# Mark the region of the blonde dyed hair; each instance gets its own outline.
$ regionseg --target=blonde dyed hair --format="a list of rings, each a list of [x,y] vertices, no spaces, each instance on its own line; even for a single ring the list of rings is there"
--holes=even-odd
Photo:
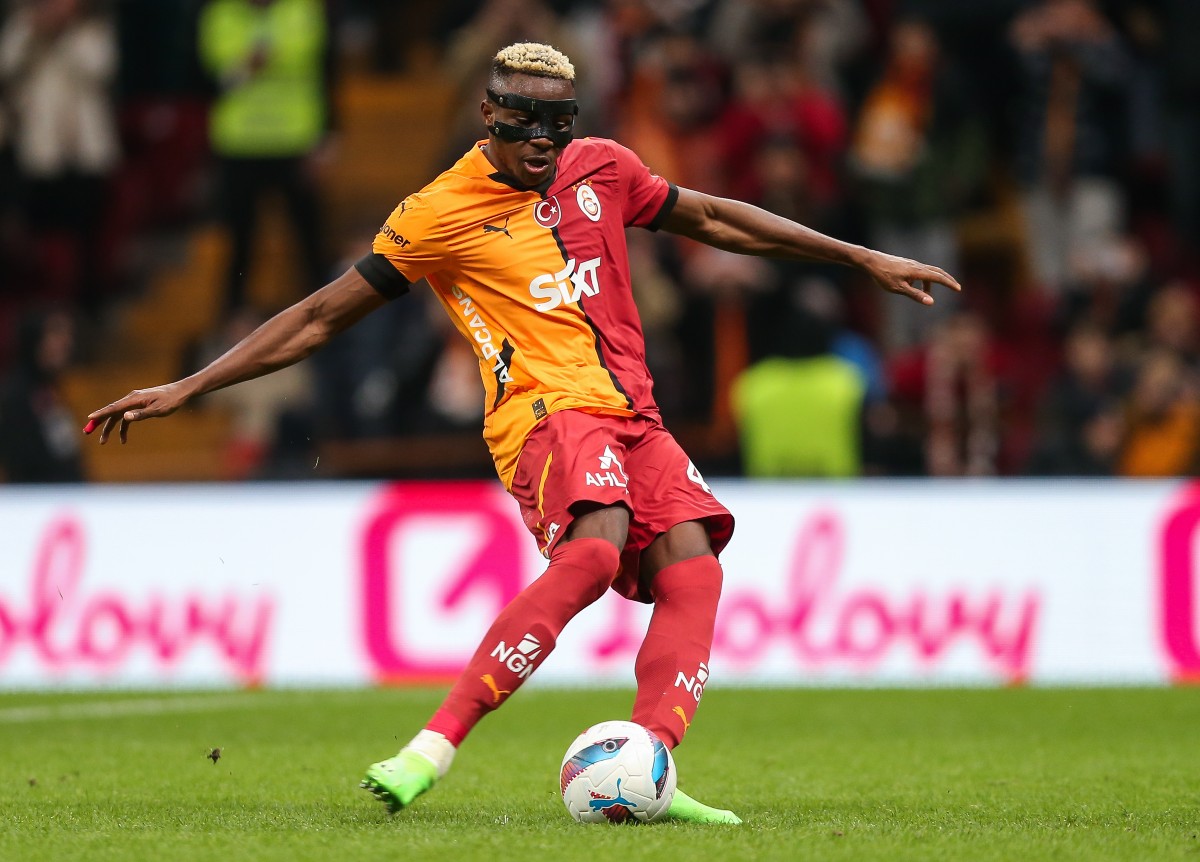
[[[493,57],[492,72],[493,79],[503,78],[515,73],[519,73],[541,77],[559,79],[573,82],[575,78],[575,68],[567,56],[550,45],[532,42],[514,43],[502,49]]]

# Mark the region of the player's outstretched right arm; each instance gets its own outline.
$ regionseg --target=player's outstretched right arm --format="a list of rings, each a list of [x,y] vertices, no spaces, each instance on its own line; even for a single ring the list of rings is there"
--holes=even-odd
[[[352,267],[337,279],[301,301],[277,314],[203,369],[184,379],[153,388],[133,391],[124,397],[89,414],[85,434],[101,428],[100,443],[105,444],[118,420],[121,443],[126,443],[129,424],[133,422],[170,415],[196,396],[268,374],[306,358],[327,342],[332,337],[388,301]]]

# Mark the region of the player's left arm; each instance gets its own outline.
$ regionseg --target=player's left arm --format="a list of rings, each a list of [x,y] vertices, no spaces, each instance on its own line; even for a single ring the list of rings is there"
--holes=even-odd
[[[368,282],[355,266],[319,290],[272,317],[200,371],[177,381],[147,389],[135,390],[122,398],[89,414],[84,433],[89,434],[101,426],[100,443],[105,444],[118,421],[120,441],[125,444],[130,423],[171,415],[197,396],[262,376],[291,365],[309,356],[332,338],[387,301],[384,294]]]
[[[747,203],[722,198],[679,187],[677,201],[659,227],[664,230],[731,252],[765,257],[831,262],[861,268],[883,289],[900,294],[927,305],[932,305],[935,299],[923,288],[929,283],[938,283],[957,291],[962,290],[957,280],[940,268],[841,241]]]

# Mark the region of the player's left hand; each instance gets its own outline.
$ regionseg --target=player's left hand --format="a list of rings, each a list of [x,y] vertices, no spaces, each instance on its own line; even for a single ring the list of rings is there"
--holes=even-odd
[[[916,261],[876,251],[870,251],[862,266],[879,286],[890,292],[902,295],[926,305],[934,305],[934,299],[927,290],[929,282],[941,284],[957,292],[961,291],[961,285],[950,275],[939,267],[927,265]]]

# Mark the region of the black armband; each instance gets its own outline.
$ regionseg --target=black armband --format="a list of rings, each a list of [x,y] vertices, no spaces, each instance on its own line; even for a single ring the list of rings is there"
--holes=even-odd
[[[668,183],[668,193],[660,209],[651,221],[647,224],[646,229],[651,231],[655,231],[659,230],[662,224],[669,216],[675,207],[679,194],[678,187],[672,183]]]
[[[385,256],[372,252],[364,256],[354,263],[354,267],[367,282],[384,297],[390,300],[396,299],[408,292],[411,284],[408,279],[391,264]]]

